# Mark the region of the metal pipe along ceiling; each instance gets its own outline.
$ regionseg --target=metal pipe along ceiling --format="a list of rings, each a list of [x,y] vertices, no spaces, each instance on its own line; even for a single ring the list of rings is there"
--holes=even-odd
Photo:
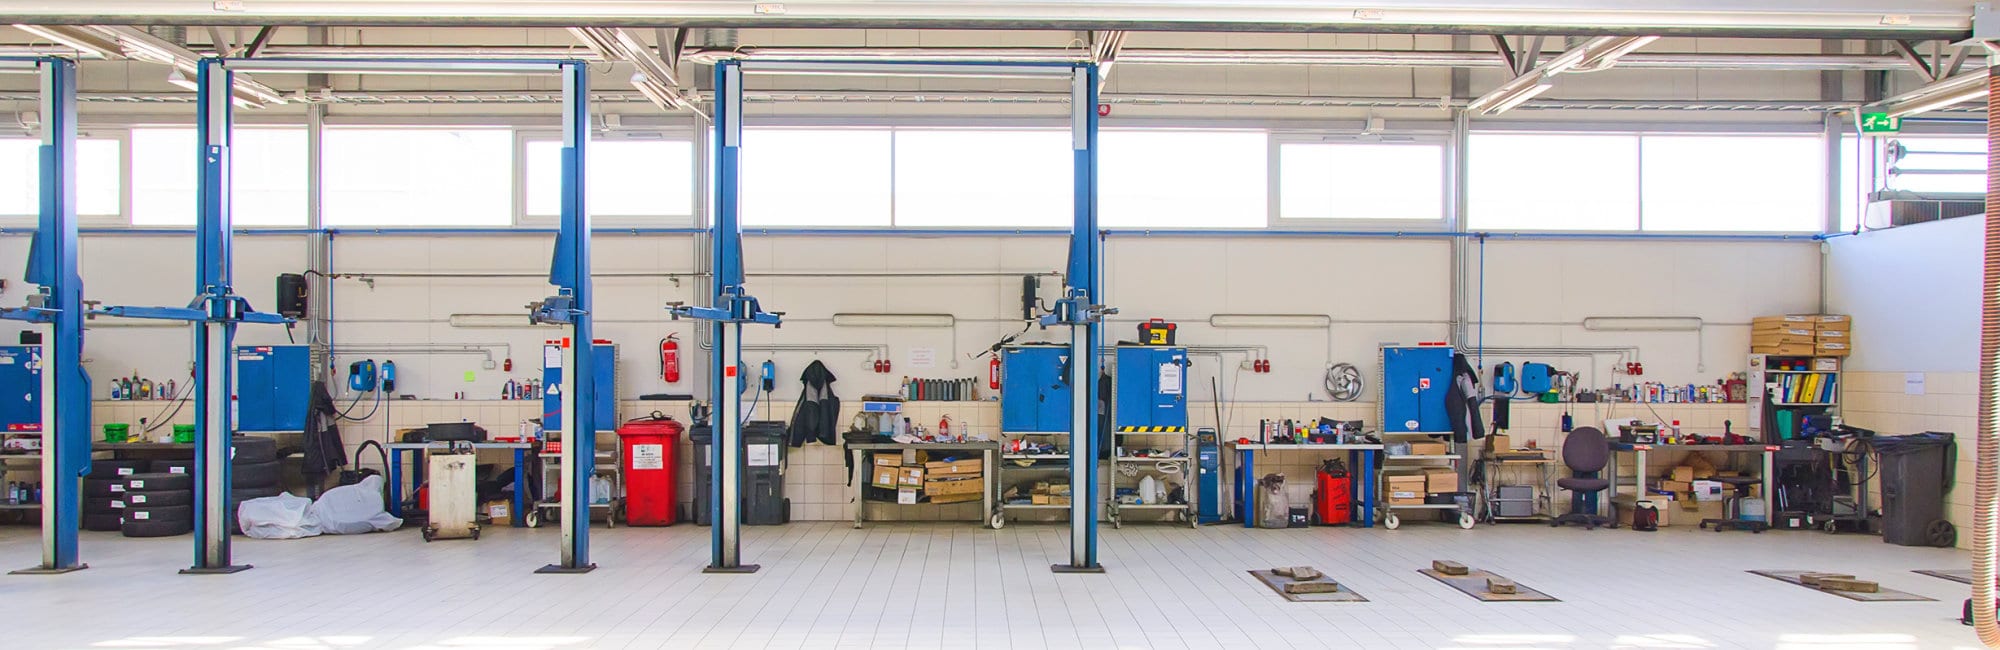
[[[1125,2],[1073,0],[1025,2],[994,0],[868,2],[853,0],[801,0],[758,4],[721,0],[260,0],[223,10],[213,0],[67,0],[63,2],[16,3],[0,13],[0,21],[31,23],[195,24],[206,25],[383,25],[450,26],[824,28],[1084,29],[1475,34],[1630,34],[1933,38],[1961,39],[1971,32],[1969,3],[1952,0],[1850,0],[1807,7],[1786,0],[1741,0],[1737,2],[1571,2],[1567,8],[1521,7],[1503,0],[1432,0],[1365,6],[1298,0],[1249,0],[1226,3],[1168,0]]]

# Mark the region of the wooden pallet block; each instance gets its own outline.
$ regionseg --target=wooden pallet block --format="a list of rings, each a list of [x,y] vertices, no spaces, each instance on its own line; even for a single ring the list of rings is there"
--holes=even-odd
[[[1455,561],[1445,560],[1434,560],[1432,563],[1432,569],[1442,574],[1453,576],[1464,576],[1469,574],[1470,570],[1466,565]]]
[[[1830,573],[1804,573],[1799,576],[1800,582],[1808,586],[1818,587],[1822,587],[1822,580],[1829,579],[1853,579],[1856,577],[1850,574]]]
[[[1285,584],[1283,588],[1285,593],[1293,594],[1335,593],[1341,591],[1338,583],[1328,580],[1323,581],[1301,582],[1293,582]]]
[[[1821,578],[1818,587],[1824,590],[1866,593],[1877,593],[1880,589],[1879,584],[1875,582],[1855,579],[1849,578]]]
[[[1284,567],[1272,569],[1272,572],[1280,576],[1291,578],[1298,581],[1310,581],[1315,580],[1323,576],[1322,573],[1308,566],[1299,566],[1295,567]]]
[[[1503,578],[1497,577],[1489,577],[1486,582],[1486,589],[1488,593],[1497,594],[1514,594],[1518,593],[1517,586],[1514,582],[1508,579]]]

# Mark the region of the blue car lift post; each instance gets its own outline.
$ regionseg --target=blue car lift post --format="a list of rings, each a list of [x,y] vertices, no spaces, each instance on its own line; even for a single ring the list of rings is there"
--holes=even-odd
[[[88,471],[90,459],[90,384],[81,364],[83,325],[82,285],[78,269],[79,245],[76,212],[76,63],[64,59],[47,57],[28,59],[0,59],[0,73],[26,73],[40,76],[39,219],[30,247],[24,280],[40,287],[23,308],[0,308],[0,318],[48,326],[42,344],[40,379],[40,432],[42,439],[41,473],[46,477],[41,513],[42,561],[38,566],[11,572],[17,574],[60,574],[87,568],[79,559],[78,541],[81,477]]]
[[[704,573],[754,573],[760,566],[741,563],[741,500],[744,462],[740,395],[737,386],[741,353],[741,334],[744,323],[780,326],[782,313],[764,312],[756,298],[746,294],[742,257],[740,210],[743,78],[742,62],[724,60],[715,65],[714,151],[712,176],[714,180],[711,208],[712,290],[709,306],[669,305],[671,316],[710,321],[715,353],[711,360],[708,386],[714,408],[709,465],[716,472],[711,484],[710,507],[712,554]]]
[[[712,491],[713,559],[708,572],[750,572],[757,567],[739,564],[739,500],[742,476],[740,398],[734,387],[740,353],[742,323],[779,324],[778,314],[761,312],[756,300],[743,292],[740,225],[742,78],[745,73],[845,75],[974,75],[988,77],[1032,77],[1067,80],[1071,84],[1074,179],[1074,214],[1066,292],[1053,311],[1039,318],[1042,326],[1065,325],[1071,327],[1071,382],[1073,391],[1070,481],[1076,494],[1071,507],[1071,562],[1051,566],[1057,573],[1102,573],[1097,558],[1097,514],[1100,503],[1095,467],[1100,429],[1095,407],[1102,317],[1117,311],[1097,303],[1101,281],[1101,253],[1096,200],[1096,166],[1098,67],[1089,63],[1008,63],[913,61],[857,62],[785,61],[722,61],[716,65],[713,233],[715,286],[711,308],[674,306],[675,315],[714,321],[717,357],[711,366],[710,387],[716,406],[715,436],[710,461],[718,473]]]
[[[590,235],[590,218],[585,206],[585,154],[589,136],[587,66],[579,62],[560,63],[564,87],[561,220],[551,264],[550,281],[558,293],[535,306],[531,317],[537,322],[557,324],[567,327],[562,346],[563,380],[559,397],[565,438],[560,450],[560,498],[561,562],[544,566],[537,573],[586,573],[597,567],[589,558],[589,482],[594,473],[597,426],[593,397],[596,393],[593,349]]]

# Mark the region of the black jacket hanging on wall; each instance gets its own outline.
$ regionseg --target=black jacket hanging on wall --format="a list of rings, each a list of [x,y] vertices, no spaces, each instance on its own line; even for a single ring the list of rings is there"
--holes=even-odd
[[[1456,442],[1462,444],[1485,437],[1485,428],[1477,408],[1482,400],[1480,394],[1479,373],[1472,365],[1464,353],[1455,353],[1453,376],[1445,400],[1446,410]]]
[[[840,401],[831,389],[831,385],[837,378],[820,361],[814,360],[800,376],[803,389],[789,426],[789,442],[792,447],[800,447],[809,442],[815,441],[828,445],[836,444]]]
[[[349,464],[337,424],[337,411],[325,381],[318,380],[311,383],[308,413],[304,427],[302,444],[305,455],[300,470],[308,477],[324,477]]]

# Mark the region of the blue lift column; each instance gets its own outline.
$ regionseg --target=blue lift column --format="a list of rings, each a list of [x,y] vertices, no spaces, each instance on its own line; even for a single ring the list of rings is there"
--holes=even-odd
[[[232,211],[230,198],[233,76],[224,59],[208,58],[199,62],[197,79],[198,203],[195,297],[187,307],[105,307],[100,313],[123,317],[189,321],[194,326],[195,486],[193,493],[195,560],[182,574],[227,574],[252,568],[232,563],[230,522],[231,462],[233,423],[230,397],[234,392],[231,353],[238,323],[291,324],[290,318],[254,311],[246,299],[233,293]]]
[[[564,83],[561,213],[561,221],[552,261],[550,282],[559,292],[536,305],[531,316],[537,322],[560,324],[568,328],[562,344],[563,381],[560,397],[564,440],[560,452],[560,509],[561,549],[560,563],[543,566],[536,573],[586,573],[597,567],[589,559],[589,482],[594,473],[597,425],[594,408],[596,388],[593,350],[590,234],[591,220],[586,206],[585,181],[586,146],[589,140],[588,67],[581,62],[561,62],[560,73]]]
[[[61,58],[0,60],[0,71],[39,74],[42,124],[39,151],[39,221],[30,248],[24,280],[40,287],[23,308],[0,308],[0,318],[47,325],[40,353],[40,430],[43,442],[41,472],[45,476],[42,513],[42,562],[37,566],[12,572],[16,574],[56,574],[88,568],[79,561],[78,542],[81,478],[89,470],[90,384],[81,364],[83,329],[82,285],[78,271],[79,247],[76,211],[76,63]]]
[[[1068,325],[1071,329],[1070,378],[1072,389],[1070,468],[1072,496],[1070,516],[1071,562],[1051,566],[1056,573],[1101,573],[1105,571],[1097,559],[1097,524],[1101,498],[1097,473],[1101,429],[1098,414],[1100,360],[1096,352],[1102,347],[1102,319],[1118,310],[1099,304],[1102,281],[1102,240],[1099,234],[1096,195],[1098,116],[1098,69],[1093,63],[1075,66],[1072,79],[1074,182],[1074,220],[1070,240],[1066,295],[1057,302],[1054,312],[1041,318],[1042,325]]]
[[[742,406],[738,389],[742,326],[747,323],[779,326],[781,313],[763,312],[756,298],[745,293],[740,224],[743,73],[740,61],[722,61],[715,65],[712,174],[714,184],[711,196],[713,291],[709,307],[670,305],[672,316],[711,321],[715,351],[710,363],[709,388],[714,407],[709,465],[715,473],[711,484],[712,560],[705,573],[754,573],[759,566],[741,563],[740,533],[744,467]]]

